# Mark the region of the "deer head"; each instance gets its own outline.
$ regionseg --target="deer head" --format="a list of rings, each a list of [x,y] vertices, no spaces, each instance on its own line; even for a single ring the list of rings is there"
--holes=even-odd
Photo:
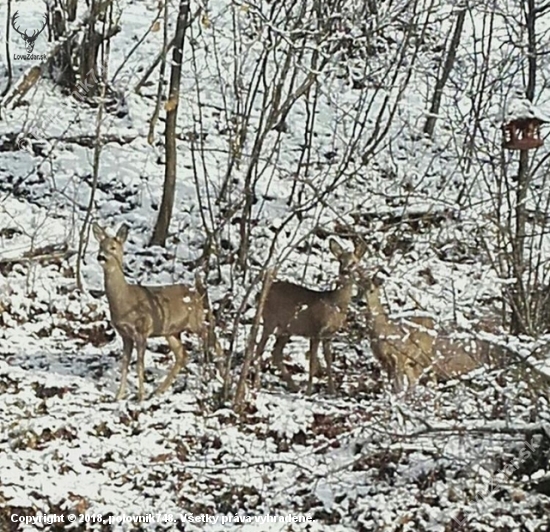
[[[32,35],[28,35],[26,29],[23,34],[16,25],[16,22],[19,15],[17,10],[12,17],[12,26],[17,33],[22,37],[25,43],[27,53],[30,54],[33,52],[35,43],[37,38],[43,31],[47,23],[47,14],[44,15],[44,22],[41,28],[37,30],[33,30]]]
[[[354,273],[357,268],[359,263],[367,250],[366,244],[361,240],[355,241],[354,251],[347,251],[335,240],[331,238],[329,242],[329,248],[331,252],[339,262],[339,272],[342,277]]]
[[[119,229],[116,236],[112,237],[100,226],[95,223],[92,227],[94,235],[99,244],[98,262],[101,264],[104,270],[109,270],[115,267],[122,269],[123,253],[123,247],[128,235],[128,228],[124,223]]]

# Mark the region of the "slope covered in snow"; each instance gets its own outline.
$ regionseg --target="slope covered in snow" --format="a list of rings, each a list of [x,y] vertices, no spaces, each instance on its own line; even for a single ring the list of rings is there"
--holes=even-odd
[[[434,0],[370,2],[191,2],[191,23],[186,32],[177,128],[177,179],[174,211],[166,248],[147,246],[160,206],[165,167],[164,120],[171,59],[169,52],[159,120],[151,134],[150,125],[157,99],[158,66],[138,92],[136,88],[163,47],[164,8],[151,0],[122,0],[112,5],[120,30],[111,38],[107,66],[109,86],[101,129],[102,146],[97,184],[92,176],[99,98],[67,92],[46,72],[22,98],[4,102],[0,127],[0,530],[193,530],[424,531],[543,531],[550,528],[548,371],[545,332],[511,336],[501,310],[514,277],[504,266],[517,199],[518,153],[502,151],[500,126],[509,99],[525,89],[522,73],[528,72],[523,3],[510,0],[489,10],[482,2],[469,3],[452,71],[443,89],[433,135],[423,133],[436,84],[441,75],[462,4]],[[477,333],[512,350],[504,369],[481,368],[457,380],[419,385],[405,394],[395,394],[373,353],[366,330],[364,302],[357,296],[350,305],[348,326],[334,337],[336,396],[327,394],[325,375],[316,377],[314,395],[305,396],[307,340],[296,338],[285,348],[286,364],[302,390],[292,394],[273,370],[264,371],[260,390],[248,387],[243,407],[236,412],[195,337],[186,338],[190,365],[165,395],[137,403],[135,359],[130,368],[128,398],[114,402],[120,375],[121,341],[111,327],[95,240],[88,239],[80,264],[76,253],[91,200],[93,218],[114,231],[123,222],[131,228],[125,251],[125,271],[130,282],[152,284],[193,283],[196,271],[205,277],[222,347],[232,362],[228,380],[234,393],[253,322],[261,269],[277,265],[279,277],[322,290],[334,284],[339,270],[328,249],[328,236],[334,236],[348,248],[357,235],[370,246],[362,265],[366,273],[385,269],[384,304],[392,317],[432,316],[440,329],[464,337]],[[542,291],[547,284],[548,238],[548,151],[544,145],[529,160],[532,175],[526,196],[528,276]],[[147,393],[152,392],[172,365],[172,356],[162,339],[149,341],[145,362]],[[542,44],[537,65],[536,106],[548,109],[549,55]],[[22,21],[30,25],[43,10],[32,2],[18,3]],[[537,22],[539,42],[546,43],[549,14],[541,1]],[[34,63],[13,59],[13,90]],[[19,522],[19,516],[59,515],[63,523]],[[43,37],[36,40],[35,53],[51,55],[57,45]],[[175,30],[178,4],[168,3],[168,39]],[[67,27],[76,32],[89,13],[79,2],[78,18]],[[10,35],[11,54],[23,45],[20,36]],[[7,4],[0,4],[0,20],[7,20]],[[76,289],[76,271],[81,271],[83,290]],[[289,516],[303,516],[304,522],[283,521]],[[267,514],[283,522],[261,522]],[[151,516],[136,524],[131,516]],[[0,77],[7,84],[7,66]]]

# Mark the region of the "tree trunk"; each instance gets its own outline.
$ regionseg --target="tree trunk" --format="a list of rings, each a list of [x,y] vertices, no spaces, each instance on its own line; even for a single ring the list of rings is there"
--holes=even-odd
[[[58,54],[54,57],[49,66],[49,73],[59,86],[72,90],[76,85],[77,78],[76,65],[73,65],[73,56],[75,45],[73,39],[67,39],[62,46]],[[67,28],[66,23],[66,19],[70,20],[63,4],[59,2],[55,2],[49,6],[50,32],[50,39],[54,42],[62,41],[66,34]]]
[[[169,98],[165,106],[167,110],[165,134],[166,156],[163,195],[158,217],[150,244],[164,246],[167,238],[174,202],[176,178],[176,127],[183,54],[185,35],[189,22],[189,0],[180,0],[179,11],[173,52],[169,93]]]
[[[513,294],[512,317],[512,332],[515,334],[528,333],[532,327],[530,312],[530,296],[525,287],[523,276],[525,267],[524,247],[525,249],[526,200],[530,182],[529,165],[529,151],[521,150],[520,155],[517,180],[515,233],[513,241],[513,267],[516,280]],[[526,98],[532,102],[535,94],[537,65],[536,42],[536,17],[535,0],[528,0],[528,10],[526,14],[526,21],[528,36],[528,81],[526,89]]]
[[[112,0],[101,1],[97,0],[92,0],[88,16],[85,22],[82,39],[66,39],[60,52],[50,64],[50,74],[59,85],[83,98],[96,95],[99,87],[99,75],[97,63],[98,52],[103,41],[108,40],[121,29],[110,20],[106,23],[109,11],[112,5]],[[60,41],[66,36],[67,28],[66,21],[75,21],[78,4],[78,0],[68,0],[64,2],[58,1],[54,2],[50,8],[51,36],[54,41]],[[96,30],[96,23],[103,21],[103,32]]]
[[[8,0],[7,6],[6,33],[5,41],[5,45],[7,65],[7,82],[6,86],[0,95],[3,99],[7,94],[11,87],[13,74],[12,73],[11,57],[10,46],[10,37],[11,15],[11,0]]]
[[[83,96],[92,96],[96,94],[99,82],[98,75],[97,58],[102,39],[102,35],[95,30],[95,20],[92,18],[87,28],[80,48],[79,80],[79,91],[84,92]]]
[[[67,17],[68,21],[72,22],[76,20],[77,8],[78,4],[78,0],[67,0],[65,6],[66,4],[66,9]]]
[[[466,12],[466,8],[464,8],[458,13],[452,38],[442,72],[441,77],[437,80],[428,117],[423,130],[427,136],[432,137],[440,107],[443,90],[447,82],[454,65],[456,57],[456,52],[461,38]]]

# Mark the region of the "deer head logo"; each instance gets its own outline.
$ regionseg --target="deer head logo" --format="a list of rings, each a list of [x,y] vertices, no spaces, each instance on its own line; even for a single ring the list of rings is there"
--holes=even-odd
[[[47,14],[44,15],[44,23],[42,27],[38,30],[33,30],[32,35],[28,35],[26,29],[23,34],[15,24],[19,15],[17,10],[12,17],[12,26],[16,32],[20,34],[23,39],[25,43],[27,53],[30,54],[33,52],[34,46],[37,38],[41,33],[44,29],[47,23]]]

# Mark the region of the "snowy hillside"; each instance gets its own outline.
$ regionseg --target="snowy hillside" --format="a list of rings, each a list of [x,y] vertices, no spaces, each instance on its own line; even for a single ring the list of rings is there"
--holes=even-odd
[[[502,149],[502,123],[526,98],[550,116],[550,4],[542,1],[454,2],[423,0],[190,1],[185,32],[176,126],[177,173],[174,204],[166,246],[149,245],[161,206],[165,178],[167,113],[175,108],[168,94],[174,64],[171,43],[183,2],[143,0],[47,2],[0,1],[0,21],[10,22],[9,47],[2,52],[0,149],[0,530],[353,531],[550,531],[550,357],[549,353],[550,142],[530,152]],[[285,365],[301,389],[292,393],[273,366],[263,372],[259,389],[248,379],[242,403],[234,399],[248,347],[265,270],[276,267],[278,277],[321,291],[335,286],[339,265],[329,251],[329,236],[349,250],[359,240],[368,246],[360,267],[367,277],[383,273],[383,307],[392,320],[428,317],[436,321],[435,333],[463,339],[480,338],[506,349],[509,357],[501,368],[483,366],[465,375],[436,383],[427,378],[398,394],[372,350],[365,299],[355,290],[346,325],[333,337],[335,395],[328,393],[325,373],[314,378],[314,394],[306,396],[308,340],[296,336],[285,348]],[[123,267],[129,282],[151,285],[194,284],[197,272],[205,282],[228,372],[220,377],[194,334],[184,339],[190,362],[166,394],[149,398],[174,364],[164,338],[150,339],[145,357],[146,400],[138,402],[135,354],[130,366],[128,394],[122,401],[114,401],[121,377],[122,341],[112,327],[92,220],[114,233],[124,222],[129,228]],[[49,23],[36,38],[33,54],[47,59],[24,58],[25,43],[14,27],[31,34],[47,11]],[[87,71],[85,37],[91,27],[98,34],[96,63]],[[69,4],[78,6],[72,21]]]

